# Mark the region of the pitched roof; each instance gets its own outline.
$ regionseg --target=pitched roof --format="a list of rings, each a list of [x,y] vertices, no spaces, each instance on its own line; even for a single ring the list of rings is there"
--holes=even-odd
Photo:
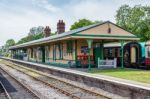
[[[96,27],[97,26],[102,25],[106,23],[110,23],[122,29],[122,28],[113,23],[109,21],[106,21],[102,23],[98,23],[91,25],[76,29],[69,31],[59,34],[54,35],[49,37],[44,38],[32,41],[17,45],[13,46],[8,49],[11,49],[20,48],[33,45],[40,44],[47,42],[53,41],[53,40],[61,38],[72,35],[73,34],[78,33],[85,30]]]

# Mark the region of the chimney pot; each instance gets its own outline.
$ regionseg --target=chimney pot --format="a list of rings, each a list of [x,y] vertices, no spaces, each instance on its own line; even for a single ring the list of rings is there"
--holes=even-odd
[[[46,37],[50,36],[51,32],[51,28],[50,30],[49,26],[46,26],[44,30],[44,37]]]
[[[65,32],[65,22],[64,24],[63,20],[59,20],[57,24],[57,33],[60,34],[64,32]]]

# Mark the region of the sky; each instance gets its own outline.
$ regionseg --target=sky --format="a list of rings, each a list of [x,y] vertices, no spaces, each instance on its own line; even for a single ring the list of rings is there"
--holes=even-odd
[[[70,27],[74,22],[80,20],[78,19],[86,18],[92,20],[92,21],[99,20],[107,21],[107,20],[111,21],[115,23],[115,19],[116,11],[120,6],[124,4],[128,4],[130,6],[139,5],[139,4],[143,5],[147,5],[150,6],[150,0],[0,0],[0,46],[4,45],[7,40],[13,38],[16,42],[23,37],[27,36],[31,27],[46,26],[50,26],[52,32],[55,32],[57,27],[56,26],[57,23],[59,19],[64,20],[64,21],[66,25],[66,31],[68,31]]]

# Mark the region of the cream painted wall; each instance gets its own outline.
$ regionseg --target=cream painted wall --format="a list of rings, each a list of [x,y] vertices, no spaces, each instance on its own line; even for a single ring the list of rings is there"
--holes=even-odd
[[[84,34],[93,35],[91,34],[96,35],[109,35],[112,36],[110,35],[115,36],[134,36],[134,35],[116,26],[110,23],[109,22],[109,26],[108,23],[105,23],[105,24],[92,28],[84,31],[80,33],[77,34]],[[111,29],[111,33],[108,33],[108,27],[112,28]]]
[[[62,44],[63,48],[62,47],[63,51],[62,54],[63,52],[62,56],[63,54],[63,60],[60,60],[59,57],[60,57],[59,54],[59,49],[57,46],[55,51],[57,52],[56,53],[56,60],[53,60],[53,50],[55,47],[56,46],[58,45],[55,43],[50,43],[49,52],[49,58],[50,58],[49,62],[53,62],[64,63],[68,63],[69,60],[75,60],[75,42],[73,42],[73,53],[67,53],[67,46],[66,42],[68,41],[61,41],[60,43]]]
[[[76,59],[75,52],[76,51],[75,46],[75,41],[73,41],[73,52],[71,53],[67,53],[67,41],[62,41],[61,43],[63,46],[63,59],[62,60],[58,60],[54,61],[53,58],[53,47],[55,46],[54,43],[48,44],[50,45],[49,48],[49,55],[48,55],[50,59],[47,61],[45,62],[54,62],[63,63],[67,64],[69,62],[67,61],[74,60]],[[35,57],[31,58],[31,48],[28,48],[28,54],[29,60],[41,62],[42,54],[42,52],[38,49],[41,47],[34,47],[33,50],[34,48],[33,53],[34,55],[33,56]],[[77,55],[83,55],[83,53],[81,53],[81,46],[87,46],[87,44],[86,40],[77,40]],[[91,49],[91,55],[93,55],[93,49]],[[56,48],[57,54],[59,50],[57,49],[59,48]],[[57,59],[59,57],[58,53],[57,55]]]

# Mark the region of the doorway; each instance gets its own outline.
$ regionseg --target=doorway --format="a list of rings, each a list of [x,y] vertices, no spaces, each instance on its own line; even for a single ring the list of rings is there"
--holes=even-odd
[[[94,63],[97,67],[98,65],[98,58],[103,59],[103,45],[100,43],[96,43],[94,44],[93,53]]]
[[[41,47],[42,57],[42,63],[45,63],[45,47]]]
[[[100,58],[101,54],[100,48],[94,48],[93,50],[94,62],[95,65],[98,66],[98,58]]]
[[[137,54],[135,53],[137,53],[136,48],[137,47],[133,46],[131,48],[131,54],[130,58],[131,60],[131,64],[134,63],[136,63]]]

